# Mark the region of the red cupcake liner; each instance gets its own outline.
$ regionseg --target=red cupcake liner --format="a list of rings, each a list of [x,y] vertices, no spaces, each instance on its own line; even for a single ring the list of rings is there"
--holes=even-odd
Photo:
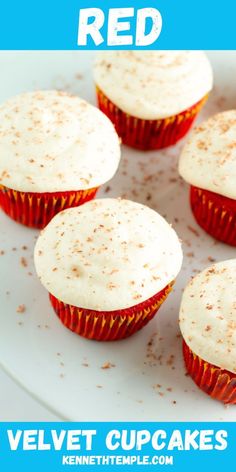
[[[142,150],[155,150],[167,147],[174,144],[182,138],[189,130],[200,110],[208,98],[208,95],[206,96],[196,104],[184,111],[178,114],[168,118],[156,120],[147,120],[134,117],[124,112],[109,100],[99,88],[96,88],[97,94],[98,106],[102,112],[106,114],[113,123],[119,136],[122,140],[123,144]]]
[[[83,337],[99,341],[112,341],[126,338],[132,335],[146,325],[154,316],[168,295],[172,288],[173,283],[170,284],[161,291],[146,301],[127,309],[103,312],[85,309],[66,304],[49,293],[51,303],[58,317],[65,326],[72,331]]]
[[[26,226],[40,229],[44,228],[55,215],[64,209],[78,206],[94,198],[98,189],[96,188],[85,190],[62,192],[48,193],[33,193],[16,191],[0,185],[0,208],[10,217],[14,220]]]
[[[223,242],[236,247],[236,200],[223,196],[217,194],[213,192],[192,186],[190,188],[190,201],[192,210],[197,223],[208,233],[215,238]]]
[[[203,360],[198,356],[194,354],[183,340],[183,352],[185,364],[188,372],[199,388],[213,398],[227,404],[236,404],[236,374],[220,368]]]

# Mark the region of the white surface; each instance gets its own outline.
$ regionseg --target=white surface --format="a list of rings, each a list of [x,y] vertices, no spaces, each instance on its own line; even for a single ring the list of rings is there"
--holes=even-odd
[[[181,291],[191,276],[209,265],[209,257],[218,260],[235,257],[235,249],[216,242],[197,227],[190,212],[188,201],[188,188],[177,176],[177,159],[181,145],[161,152],[144,153],[124,148],[122,162],[118,174],[106,190],[106,196],[123,196],[149,205],[168,218],[182,238],[185,255],[183,270],[175,289],[154,320],[138,334],[127,340],[110,344],[102,344],[85,340],[66,330],[60,323],[50,307],[46,291],[41,287],[36,275],[27,275],[33,270],[32,255],[36,232],[18,225],[4,215],[0,214],[0,249],[6,252],[0,258],[1,283],[0,288],[1,311],[0,315],[1,323],[0,362],[28,390],[62,417],[77,420],[223,420],[236,421],[236,411],[234,407],[226,409],[222,404],[212,400],[195,387],[191,379],[185,376],[177,321]],[[91,54],[70,52],[24,53],[5,52],[0,54],[1,72],[0,100],[27,89],[57,87],[66,89],[93,101],[94,97],[90,68]],[[236,53],[219,52],[210,53],[216,71],[216,88],[201,118],[219,110],[236,107],[236,91],[233,79],[236,73]],[[24,409],[32,419],[38,419],[39,415],[48,417],[41,407],[33,409],[31,400],[24,400]],[[11,405],[2,404],[0,409],[12,418]],[[14,397],[16,403],[25,397],[16,387]],[[26,313],[15,313],[21,303],[26,305]],[[100,368],[108,361],[116,366],[109,369]],[[28,268],[19,262],[22,257],[26,257]],[[22,249],[23,244],[27,246],[27,250]]]
[[[206,361],[223,369],[236,373],[236,259],[233,259],[212,265],[193,278],[185,289],[181,303],[180,314],[180,328],[186,342],[192,351]]]
[[[193,185],[236,200],[236,110],[229,110],[229,111],[215,115],[205,122],[200,124],[191,135],[183,150],[179,163],[179,170],[180,174],[185,180]]]
[[[103,51],[98,53],[94,75],[96,83],[106,96],[122,110],[136,117],[143,119],[159,119],[173,116],[187,109],[201,100],[212,88],[212,70],[205,54],[201,51]]]
[[[180,243],[176,233],[163,217],[148,207],[126,199],[99,198],[86,203],[78,208],[72,208],[58,214],[41,234],[36,244],[34,257],[36,270],[42,284],[49,292],[63,302],[77,307],[102,311],[109,311],[126,309],[145,301],[155,295],[176,279],[181,267],[183,257]]]
[[[119,139],[110,120],[99,110],[78,97],[69,95],[63,92],[48,90],[20,94],[5,102],[0,107],[0,183],[12,189],[27,192],[55,192],[91,189],[109,181],[115,175],[120,159],[120,150]]]
[[[34,399],[23,389],[19,386],[0,368],[0,382],[1,386],[0,393],[0,421],[44,421],[58,421],[62,419],[52,413],[42,405]]]

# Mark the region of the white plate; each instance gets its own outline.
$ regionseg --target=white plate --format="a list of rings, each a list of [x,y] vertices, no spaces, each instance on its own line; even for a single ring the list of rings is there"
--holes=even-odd
[[[47,294],[35,276],[32,260],[32,254],[37,232],[16,224],[1,213],[0,218],[0,250],[5,252],[0,258],[0,307],[1,339],[0,346],[0,361],[5,370],[30,393],[63,418],[71,420],[143,420],[236,420],[236,407],[227,408],[203,394],[186,375],[182,359],[181,346],[177,321],[181,291],[192,274],[210,264],[209,258],[220,260],[234,257],[235,249],[217,243],[198,228],[190,212],[188,201],[188,189],[178,177],[176,169],[177,160],[182,144],[161,152],[141,153],[123,147],[123,157],[119,172],[107,189],[106,196],[124,196],[147,204],[157,210],[173,224],[183,242],[185,257],[183,269],[175,288],[155,319],[144,329],[130,339],[114,343],[99,343],[85,340],[70,332],[61,325],[50,306]],[[91,73],[92,53],[78,52],[1,52],[0,101],[18,92],[38,88],[62,88],[81,95],[91,101],[95,100]],[[215,89],[200,119],[219,110],[236,107],[236,89],[233,78],[236,74],[236,52],[213,52],[209,54],[215,69]],[[25,304],[26,313],[17,313],[17,306]],[[101,369],[107,361],[115,365],[109,369]]]

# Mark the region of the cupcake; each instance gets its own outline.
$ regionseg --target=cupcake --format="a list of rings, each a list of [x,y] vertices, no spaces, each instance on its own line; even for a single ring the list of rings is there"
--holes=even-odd
[[[176,233],[162,217],[152,209],[128,200],[106,198],[91,201],[79,207],[66,210],[55,216],[39,237],[35,249],[35,261],[36,271],[44,287],[48,290],[53,308],[64,325],[76,333],[87,338],[104,341],[121,339],[129,336],[139,330],[151,320],[169,293],[181,266],[182,260],[182,250]]]
[[[194,130],[181,155],[179,165],[179,170],[180,174],[190,185],[190,197],[191,207],[195,218],[199,225],[208,233],[215,238],[232,246],[236,246],[236,110],[230,110],[213,116]]]
[[[212,397],[225,403],[236,403],[236,259],[216,263],[193,278],[184,291],[180,311],[180,328],[184,339],[183,346],[184,358],[187,370],[194,381],[203,391]]]
[[[0,205],[5,213],[15,220],[30,227],[43,228],[55,214],[66,208],[77,206],[93,198],[99,186],[111,179],[116,171],[120,160],[120,152],[119,139],[112,124],[103,113],[80,98],[58,91],[39,91],[19,95],[9,100],[0,106]]]
[[[207,98],[213,84],[213,78],[211,66],[204,52],[196,51],[104,51],[98,53],[94,70],[94,77],[97,90],[98,103],[100,108],[113,122],[124,144],[143,150],[151,150],[163,148],[174,144],[186,134]]]

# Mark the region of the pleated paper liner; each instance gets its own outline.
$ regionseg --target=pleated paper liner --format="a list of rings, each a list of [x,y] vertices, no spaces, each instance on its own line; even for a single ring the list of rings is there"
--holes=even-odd
[[[112,311],[101,312],[93,310],[84,309],[63,303],[51,294],[49,294],[51,303],[58,317],[65,326],[72,331],[83,337],[99,341],[111,341],[123,339],[132,335],[146,325],[154,316],[168,295],[172,288],[173,282],[158,293],[146,301],[127,309]]]
[[[98,106],[102,112],[106,114],[113,123],[119,136],[124,144],[142,150],[155,150],[167,147],[174,144],[182,138],[189,130],[200,110],[208,98],[208,95],[206,96],[196,104],[181,113],[168,118],[157,120],[147,120],[134,117],[124,112],[109,100],[99,88],[96,88],[97,94]]]
[[[215,238],[223,242],[236,247],[236,200],[223,196],[217,194],[213,192],[196,187],[191,186],[190,191],[190,201],[192,210],[197,223],[208,233]]]
[[[222,369],[203,360],[198,356],[194,354],[183,340],[183,353],[186,367],[188,372],[198,387],[214,399],[221,401],[226,404],[236,404],[236,374],[230,372],[226,370]]]
[[[65,192],[43,193],[33,193],[16,191],[0,185],[0,206],[5,213],[14,220],[29,227],[43,229],[56,214],[65,209],[78,206],[94,198],[98,189],[99,188],[94,188],[86,190],[71,191]]]

